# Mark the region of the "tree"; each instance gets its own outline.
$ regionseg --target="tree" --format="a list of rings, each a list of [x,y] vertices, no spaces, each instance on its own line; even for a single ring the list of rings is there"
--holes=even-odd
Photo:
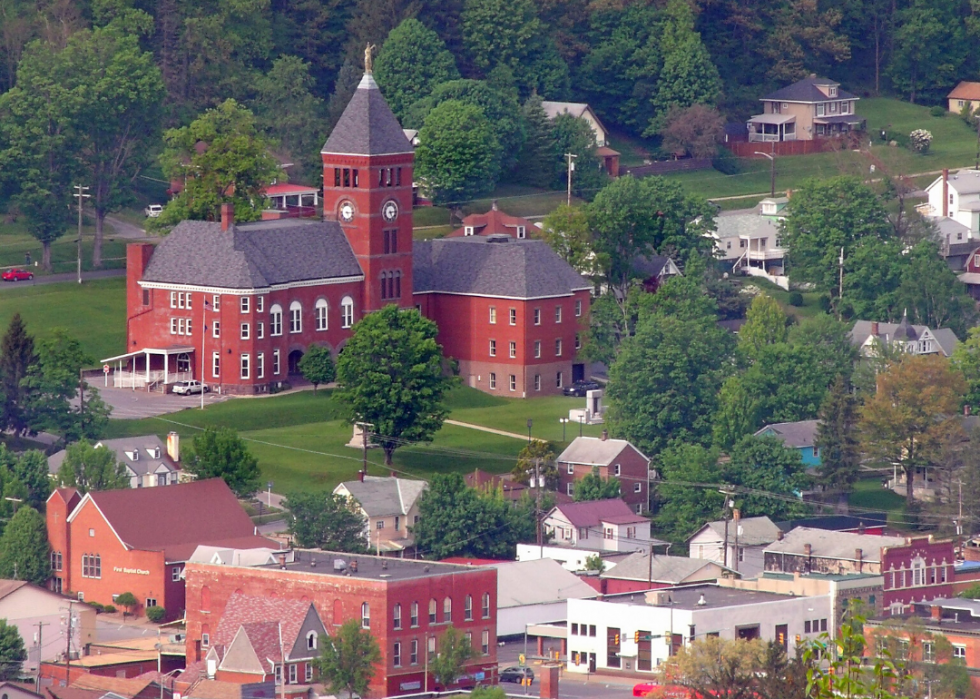
[[[518,453],[518,459],[513,471],[514,481],[525,485],[533,482],[536,470],[543,483],[534,483],[534,487],[541,487],[554,491],[558,486],[559,476],[555,460],[556,457],[554,447],[551,443],[539,440],[533,440]]]
[[[0,619],[0,681],[16,680],[20,677],[22,664],[27,658],[22,637],[17,626],[12,624],[8,624],[6,619]]]
[[[37,360],[34,350],[34,341],[32,336],[27,333],[25,326],[19,313],[15,313],[0,344],[0,386],[2,386],[3,406],[2,422],[7,429],[12,429],[16,435],[24,432],[28,426],[24,403],[27,397],[23,394],[22,383],[31,367]]]
[[[609,179],[597,154],[597,146],[595,140],[595,133],[586,121],[563,112],[551,121],[551,146],[553,169],[552,188],[565,189],[567,185],[568,161],[566,154],[574,155],[574,172],[572,176],[572,194],[586,200],[590,200],[608,183]]]
[[[430,657],[428,662],[429,670],[433,675],[436,685],[445,689],[455,684],[457,679],[462,673],[465,666],[476,654],[469,640],[465,634],[450,624],[438,639],[437,646],[438,651],[435,657]]]
[[[192,454],[184,467],[200,479],[213,478],[222,478],[239,499],[250,496],[260,489],[260,473],[257,458],[250,453],[245,443],[234,429],[227,427],[218,428],[210,426],[194,438]]]
[[[842,498],[853,489],[853,485],[859,477],[860,455],[856,436],[857,426],[857,403],[850,391],[850,386],[843,376],[837,376],[821,407],[814,447],[820,451],[821,464],[819,471],[821,480],[826,487],[840,493]]]
[[[901,258],[904,263],[899,287],[896,295],[903,312],[907,309],[911,321],[935,328],[948,327],[960,337],[965,336],[968,328],[972,327],[978,319],[976,302],[967,293],[965,285],[961,283],[943,259],[937,244],[931,240],[922,240]]]
[[[914,104],[924,91],[927,97],[937,97],[941,88],[954,78],[957,67],[939,47],[957,44],[962,35],[962,28],[947,22],[939,9],[922,2],[914,2],[910,7],[897,13],[897,25],[893,37],[893,52],[889,73],[893,84],[909,97],[909,101]]]
[[[381,653],[376,640],[368,630],[362,630],[360,622],[355,618],[345,622],[331,636],[320,636],[321,654],[316,662],[321,676],[335,694],[346,690],[350,699],[356,695],[364,697],[371,679],[375,673],[375,666],[381,662]]]
[[[676,683],[691,689],[692,693],[702,696],[725,696],[731,699],[748,699],[753,696],[757,673],[763,662],[764,646],[760,640],[731,640],[714,637],[707,637],[681,647],[676,654],[668,659],[667,675]]]
[[[586,210],[582,207],[559,204],[543,221],[542,234],[553,250],[578,272],[582,274],[591,274],[593,270],[593,258],[589,218]]]
[[[944,357],[933,355],[905,356],[877,377],[877,394],[865,402],[860,414],[860,433],[862,446],[868,455],[886,462],[900,464],[906,479],[906,495],[909,506],[913,505],[913,483],[916,470],[930,465],[935,458],[943,442],[959,429],[958,412],[966,390],[963,378]]]
[[[498,65],[508,66],[515,75],[524,75],[528,69],[528,58],[533,42],[541,27],[534,5],[530,0],[465,0],[463,11],[461,16],[464,42],[468,56],[473,65],[485,75]]]
[[[334,89],[327,103],[327,122],[325,126],[325,131],[330,132],[339,120],[354,94],[363,74],[350,59],[346,59],[340,69],[334,84]]]
[[[717,154],[724,128],[724,119],[716,108],[703,104],[694,104],[686,108],[672,107],[664,118],[664,124],[660,131],[663,149],[678,153],[686,153],[695,158],[712,158]]]
[[[661,452],[658,462],[660,478],[655,485],[656,514],[655,519],[658,535],[678,543],[684,542],[708,521],[719,520],[725,511],[725,499],[716,488],[703,488],[687,485],[693,483],[721,483],[722,477],[718,462],[720,453],[717,449],[695,444],[677,442]]]
[[[159,219],[160,225],[173,225],[184,219],[219,220],[221,203],[233,203],[237,221],[257,220],[264,205],[263,191],[272,181],[283,178],[283,173],[270,151],[272,143],[259,133],[253,113],[230,98],[201,115],[187,126],[166,131],[164,135],[165,148],[160,158],[164,173],[169,180],[183,182],[184,189],[166,205]]]
[[[436,85],[460,78],[453,56],[437,34],[413,17],[404,20],[388,34],[374,65],[375,77],[392,111],[402,121],[409,106],[414,102],[429,95]]]
[[[138,607],[140,603],[133,593],[127,591],[117,595],[114,603],[126,609],[129,614],[133,615]]]
[[[599,573],[603,572],[605,569],[605,565],[601,556],[597,553],[585,557],[584,566],[584,571],[593,571]]]
[[[37,362],[31,365],[21,385],[24,390],[26,415],[30,429],[34,431],[46,431],[59,434],[64,443],[69,443],[83,437],[94,439],[100,437],[108,423],[109,408],[99,398],[98,391],[82,380],[81,373],[83,367],[92,365],[95,361],[83,351],[79,342],[62,330],[56,328],[51,337],[36,342]],[[76,403],[80,390],[84,391],[83,399]]]
[[[536,94],[532,94],[524,103],[521,110],[521,117],[524,124],[526,137],[519,154],[515,175],[519,182],[531,186],[546,188],[552,185],[554,177],[554,164],[558,157],[552,139],[552,125],[542,105],[542,98]]]
[[[444,393],[454,382],[442,372],[443,351],[436,341],[437,328],[434,323],[412,310],[402,310],[393,304],[370,314],[354,325],[351,336],[338,360],[337,376],[340,387],[336,393],[352,422],[367,423],[373,440],[384,449],[386,465],[390,465],[395,448],[406,442],[429,441],[440,428],[447,412],[442,402]]]
[[[52,488],[47,459],[43,451],[37,450],[29,450],[16,456],[10,453],[10,468],[14,476],[26,491],[25,504],[39,511],[43,510]]]
[[[25,580],[41,586],[46,584],[51,575],[49,550],[45,518],[37,510],[22,504],[6,526],[0,539],[0,577],[17,580]]]
[[[738,347],[741,353],[750,358],[755,358],[767,346],[785,342],[788,336],[786,315],[776,300],[763,293],[754,297],[748,309],[745,323],[739,331]]]
[[[745,490],[737,496],[743,514],[747,517],[765,515],[776,521],[802,516],[806,511],[800,495],[810,484],[798,450],[786,446],[777,437],[746,435],[732,447],[730,462],[721,466],[723,482]]]
[[[952,354],[951,361],[954,367],[962,374],[966,383],[965,404],[975,409],[980,408],[980,326],[969,329],[967,339],[957,344]]]
[[[305,379],[313,384],[315,396],[318,385],[330,383],[335,379],[336,371],[330,348],[312,344],[299,361],[299,369]]]
[[[434,108],[426,117],[419,135],[419,145],[416,151],[416,174],[435,202],[441,204],[464,201],[492,191],[499,173],[499,145],[492,127],[479,107],[450,99]]]
[[[284,503],[292,518],[289,531],[296,539],[297,545],[303,548],[318,548],[332,551],[357,553],[366,551],[365,538],[366,520],[352,500],[341,495],[305,492],[296,492],[288,495]]]
[[[820,372],[828,385],[838,376],[850,377],[853,371],[855,361],[858,357],[858,353],[851,341],[849,324],[841,322],[826,314],[820,314],[804,319],[790,328],[788,340],[793,346],[808,347],[812,351]]]
[[[783,224],[783,242],[789,250],[790,275],[797,280],[815,283],[821,289],[830,293],[832,301],[836,308],[839,273],[839,258],[843,247],[846,261],[856,243],[866,237],[885,238],[891,229],[880,199],[870,187],[854,177],[841,176],[824,180],[809,179],[794,193],[788,216]]]
[[[594,467],[593,471],[574,483],[574,502],[600,500],[620,497],[621,492],[621,485],[618,479],[614,478],[603,479],[599,474],[598,467]]]
[[[128,488],[130,483],[125,466],[118,460],[112,450],[102,447],[96,447],[84,439],[67,446],[65,457],[57,476],[59,486],[76,488],[83,496],[86,492]]]

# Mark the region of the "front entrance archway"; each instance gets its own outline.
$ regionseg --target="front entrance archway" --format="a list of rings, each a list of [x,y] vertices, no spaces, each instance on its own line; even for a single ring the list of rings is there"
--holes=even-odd
[[[288,374],[293,375],[300,374],[299,363],[304,354],[302,350],[297,349],[291,351],[288,356]]]
[[[179,373],[183,373],[190,372],[191,368],[189,356],[187,353],[182,353],[177,355],[176,361],[177,371]]]

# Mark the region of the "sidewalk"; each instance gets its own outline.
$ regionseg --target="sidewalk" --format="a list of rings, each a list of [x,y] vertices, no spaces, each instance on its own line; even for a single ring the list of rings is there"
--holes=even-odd
[[[525,441],[529,440],[527,435],[520,434],[474,424],[458,421],[446,419],[443,423],[447,424],[471,429]],[[532,437],[533,440],[543,442],[547,440],[535,437]]]

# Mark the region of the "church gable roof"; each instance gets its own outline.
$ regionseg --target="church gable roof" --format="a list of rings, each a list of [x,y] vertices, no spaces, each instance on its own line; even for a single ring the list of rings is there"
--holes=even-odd
[[[321,153],[359,155],[379,155],[413,153],[414,149],[406,137],[399,123],[389,107],[372,75],[366,72],[339,120],[322,148]]]

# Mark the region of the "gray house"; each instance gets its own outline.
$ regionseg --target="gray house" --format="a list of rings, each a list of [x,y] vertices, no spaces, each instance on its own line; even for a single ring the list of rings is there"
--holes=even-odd
[[[157,435],[148,435],[98,441],[95,448],[105,448],[115,453],[116,457],[125,467],[130,480],[130,488],[152,487],[179,483],[182,472],[179,462],[179,442],[176,433],[170,433],[166,445]],[[48,458],[49,473],[56,476],[64,461],[67,451],[60,450]]]
[[[761,572],[764,567],[764,550],[780,536],[780,529],[766,516],[739,519],[737,522],[729,520],[727,530],[727,565],[748,578]],[[726,561],[725,550],[725,542],[726,532],[725,521],[714,521],[706,524],[688,540],[690,558],[711,561],[724,565]]]

